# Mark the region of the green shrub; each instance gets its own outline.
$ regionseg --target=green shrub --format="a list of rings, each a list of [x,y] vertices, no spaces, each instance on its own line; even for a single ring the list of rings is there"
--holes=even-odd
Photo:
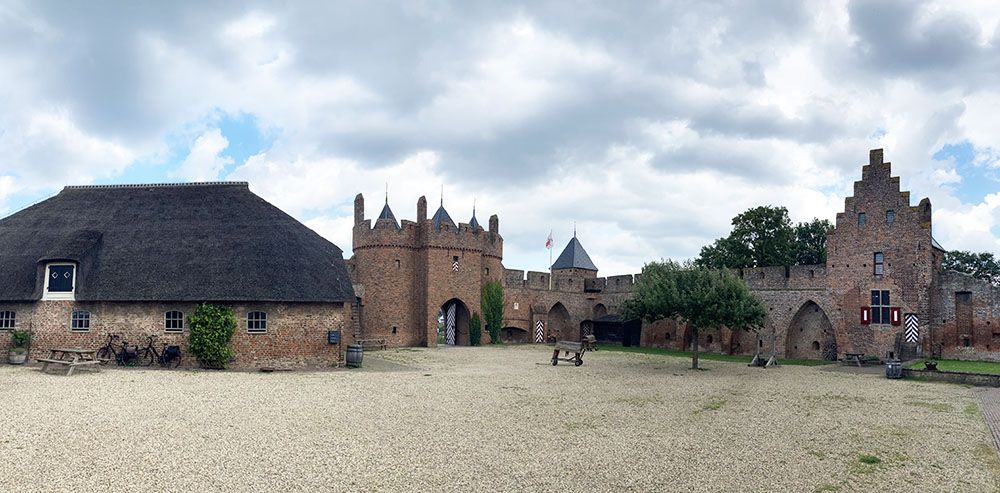
[[[502,285],[497,281],[492,281],[483,285],[481,293],[481,303],[488,332],[489,332],[492,344],[499,344],[504,312],[504,298]]]
[[[231,308],[204,303],[197,308],[194,313],[186,317],[189,328],[189,348],[203,367],[213,369],[224,369],[234,357],[234,351],[229,344],[236,327],[236,318]]]
[[[31,332],[24,330],[14,330],[12,333],[12,347],[15,348],[24,349],[28,347],[30,343],[31,339]]]
[[[469,331],[470,337],[470,345],[474,346],[478,346],[481,342],[482,330],[481,325],[481,321],[480,317],[478,313],[474,313],[471,318]]]

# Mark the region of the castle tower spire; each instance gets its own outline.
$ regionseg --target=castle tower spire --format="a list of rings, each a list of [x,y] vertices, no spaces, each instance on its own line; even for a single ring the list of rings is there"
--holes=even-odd
[[[476,209],[475,200],[474,198],[473,206],[472,217],[469,223],[473,230],[479,229],[483,229],[482,228],[476,217]]]

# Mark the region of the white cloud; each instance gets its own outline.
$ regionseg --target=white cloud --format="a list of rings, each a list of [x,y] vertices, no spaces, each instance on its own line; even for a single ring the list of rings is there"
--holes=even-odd
[[[220,174],[225,167],[233,163],[232,158],[219,154],[228,147],[229,143],[217,127],[204,133],[195,140],[188,155],[175,171],[172,171],[173,175],[189,181],[213,181],[218,180]]]

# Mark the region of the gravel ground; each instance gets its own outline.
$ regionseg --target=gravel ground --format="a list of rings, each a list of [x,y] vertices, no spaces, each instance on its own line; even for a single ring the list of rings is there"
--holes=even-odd
[[[709,371],[688,371],[688,359],[608,352],[587,353],[583,367],[548,365],[548,348],[520,347],[395,350],[365,354],[364,370],[268,374],[141,370],[111,370],[64,377],[26,368],[0,366],[0,491],[150,489],[161,491],[387,490],[464,491],[475,489],[550,491],[560,490],[721,491],[998,491],[1000,464],[971,390],[962,386],[902,381],[795,366],[764,370],[731,363],[703,361]],[[879,464],[862,464],[861,454],[879,457]]]

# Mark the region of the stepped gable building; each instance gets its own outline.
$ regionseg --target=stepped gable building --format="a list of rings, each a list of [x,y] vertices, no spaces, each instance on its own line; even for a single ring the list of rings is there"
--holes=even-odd
[[[212,183],[67,187],[55,196],[0,220],[0,353],[8,350],[11,328],[28,329],[34,333],[30,358],[36,358],[52,347],[100,348],[111,334],[118,334],[133,344],[145,344],[147,335],[156,335],[159,342],[183,346],[185,365],[196,365],[186,346],[188,328],[185,318],[203,301],[233,307],[238,325],[232,341],[235,351],[233,366],[242,368],[328,366],[341,358],[341,346],[328,344],[327,330],[341,330],[352,317],[350,306],[355,298],[341,249],[251,192],[245,182]]]
[[[862,168],[862,179],[854,183],[854,195],[845,199],[844,211],[837,214],[835,228],[828,233],[826,264],[744,269],[739,272],[754,292],[764,300],[769,310],[766,328],[758,335],[725,329],[701,333],[700,348],[733,354],[752,354],[758,349],[769,355],[773,349],[779,357],[835,359],[849,353],[905,358],[932,356],[950,358],[1000,360],[1000,290],[986,282],[961,273],[941,269],[945,251],[932,236],[932,206],[926,197],[913,206],[909,192],[901,191],[899,178],[891,175],[891,165],[883,159],[882,149],[871,150],[869,163]],[[643,327],[643,344],[681,349],[691,347],[690,330],[667,320]]]

